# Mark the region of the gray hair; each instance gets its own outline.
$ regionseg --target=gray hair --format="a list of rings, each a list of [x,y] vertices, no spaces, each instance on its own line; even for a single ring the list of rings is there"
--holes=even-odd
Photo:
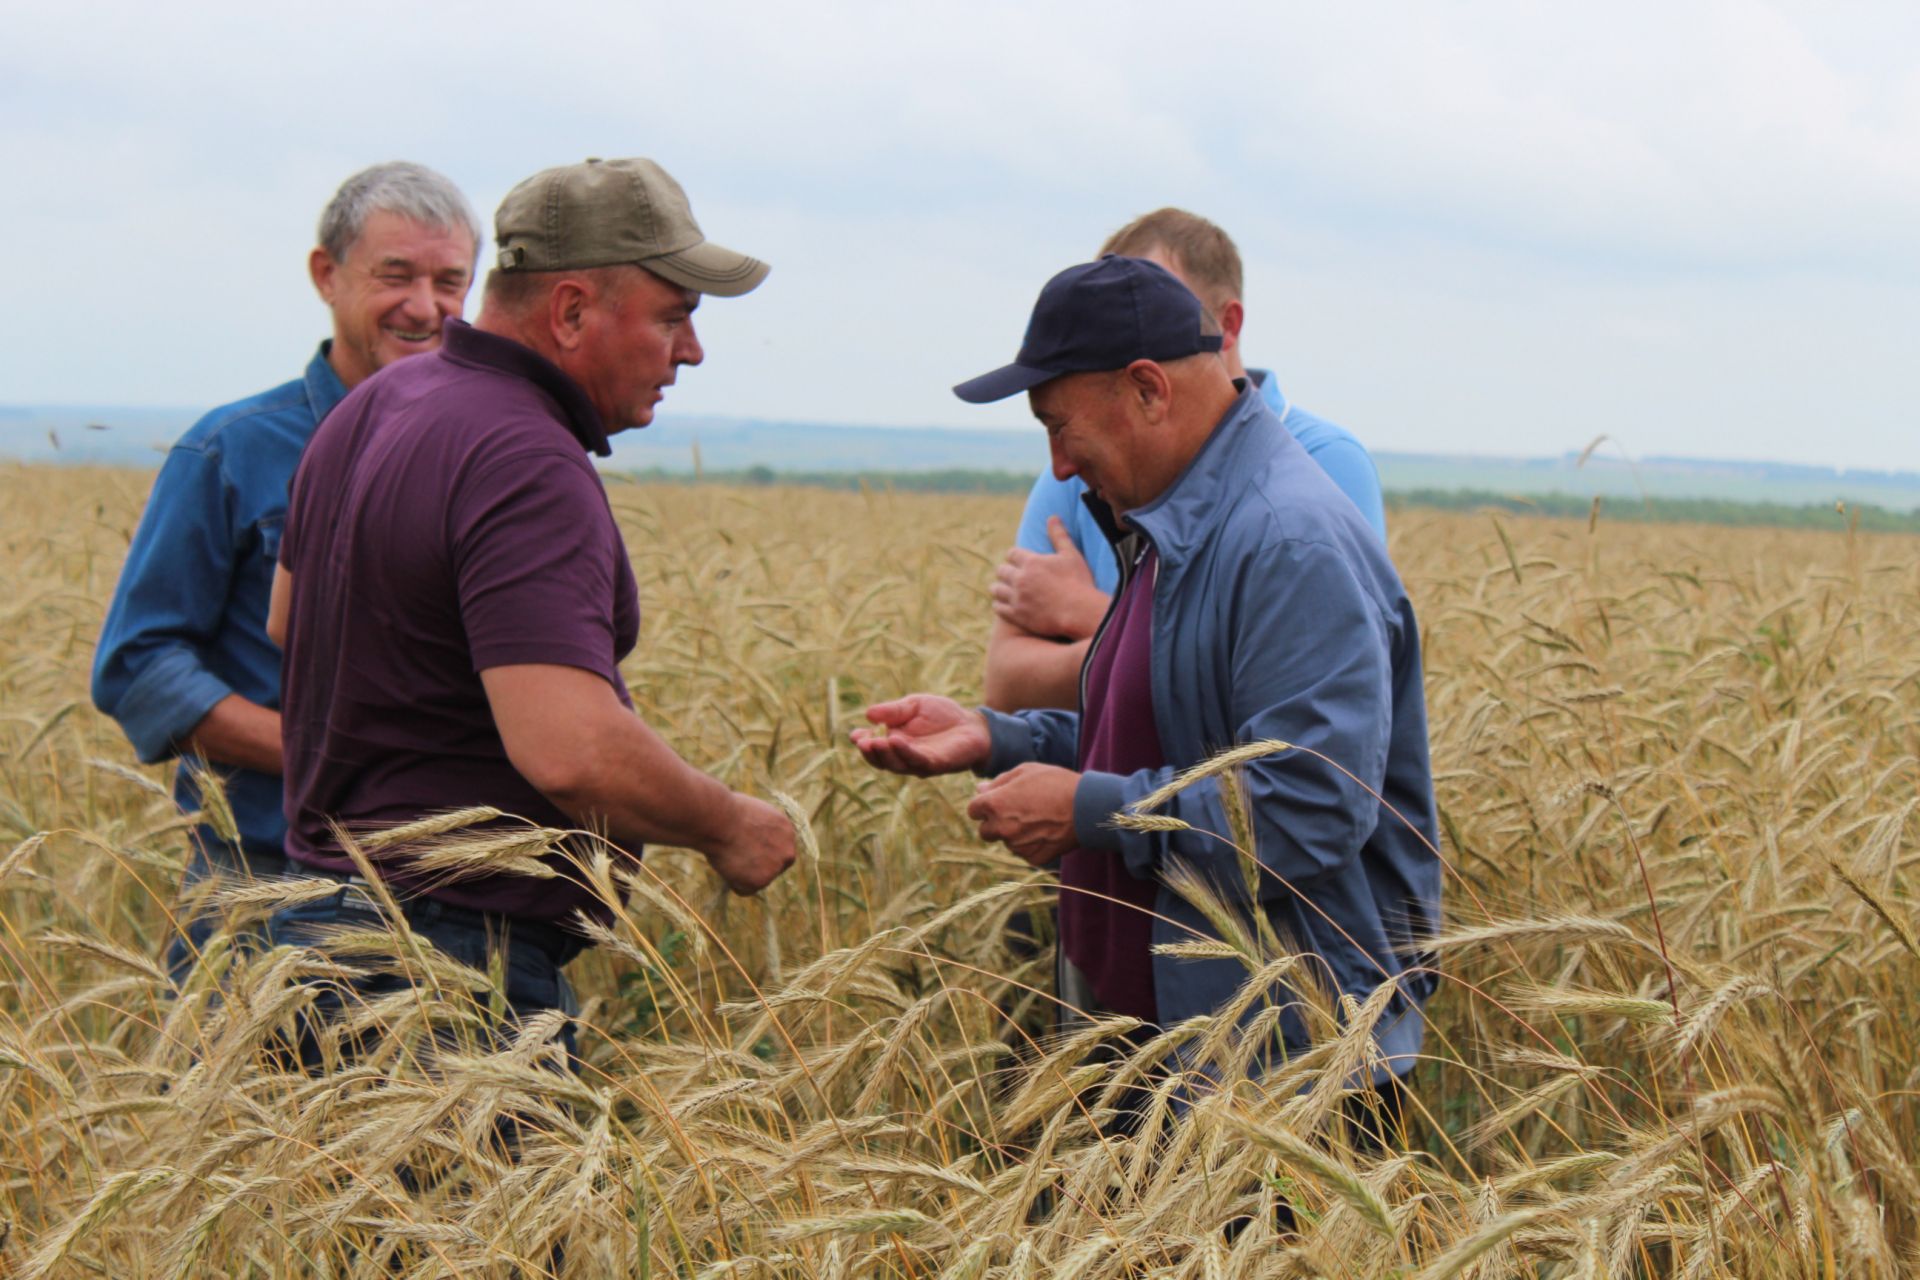
[[[337,261],[342,259],[360,235],[369,217],[376,212],[389,212],[426,226],[468,231],[477,251],[482,241],[477,218],[463,193],[448,178],[420,164],[395,160],[369,167],[346,179],[324,209],[318,227],[318,244]]]

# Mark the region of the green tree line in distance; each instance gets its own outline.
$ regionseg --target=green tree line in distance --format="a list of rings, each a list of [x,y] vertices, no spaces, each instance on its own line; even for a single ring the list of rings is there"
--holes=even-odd
[[[1510,514],[1640,523],[1686,523],[1907,533],[1920,533],[1920,512],[1900,512],[1869,504],[1792,504],[1708,498],[1649,497],[1640,499],[1607,499],[1559,493],[1524,495],[1477,489],[1412,488],[1385,492],[1389,509],[1492,510]],[[651,468],[623,473],[634,482],[657,484],[701,484],[751,487],[784,485],[827,489],[938,493],[1025,494],[1032,485],[1032,475],[1002,470],[950,469],[887,471],[800,471],[757,467],[690,472]]]

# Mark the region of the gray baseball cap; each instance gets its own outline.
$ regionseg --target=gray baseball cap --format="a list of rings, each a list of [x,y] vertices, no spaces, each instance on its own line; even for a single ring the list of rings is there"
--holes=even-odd
[[[496,212],[497,269],[506,272],[559,271],[635,263],[684,288],[723,297],[743,295],[758,286],[770,271],[767,263],[707,241],[696,222],[682,187],[654,161],[642,158],[604,160],[593,157],[581,163],[548,169],[524,181],[507,194]]]

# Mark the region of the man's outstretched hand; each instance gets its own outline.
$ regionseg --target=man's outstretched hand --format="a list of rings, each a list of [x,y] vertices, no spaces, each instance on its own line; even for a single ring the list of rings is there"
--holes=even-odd
[[[865,713],[867,720],[885,729],[885,733],[862,727],[851,731],[851,738],[869,764],[887,771],[921,777],[957,772],[986,764],[992,745],[986,719],[979,711],[963,707],[950,698],[929,694],[913,694],[896,700],[868,706]]]

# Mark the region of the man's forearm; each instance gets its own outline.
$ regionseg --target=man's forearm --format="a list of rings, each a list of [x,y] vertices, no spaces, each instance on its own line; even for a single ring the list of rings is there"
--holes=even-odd
[[[730,838],[736,819],[734,793],[725,785],[687,763],[640,718],[625,712],[600,727],[596,765],[568,784],[543,789],[556,804],[583,823],[604,824],[615,840],[625,845],[666,844],[710,852]]]
[[[1030,708],[1078,709],[1079,676],[1091,640],[1063,643],[1016,631],[1003,623],[997,623],[989,641],[984,686],[984,703],[993,709],[1010,712]]]
[[[612,838],[633,850],[644,844],[669,844],[698,850],[735,892],[753,893],[776,877],[795,857],[792,823],[777,808],[731,789],[687,763],[619,698],[607,678],[581,668],[547,663],[492,667],[480,673],[512,767],[579,825],[605,830]]]
[[[261,773],[280,776],[284,768],[281,734],[281,717],[278,712],[251,701],[238,694],[229,694],[214,706],[187,736],[183,747],[212,763],[241,767]]]

